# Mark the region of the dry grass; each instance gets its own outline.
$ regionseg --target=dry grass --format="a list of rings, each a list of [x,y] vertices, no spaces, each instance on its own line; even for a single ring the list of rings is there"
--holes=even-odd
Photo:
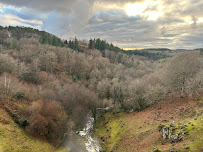
[[[156,147],[162,151],[169,151],[170,148],[174,148],[178,150],[183,152],[187,151],[186,146],[190,152],[194,152],[201,151],[201,148],[203,148],[203,115],[202,111],[203,107],[198,102],[203,102],[202,100],[194,101],[190,99],[186,99],[174,98],[173,100],[162,102],[162,108],[160,108],[160,102],[140,112],[130,113],[131,114],[125,113],[113,115],[108,113],[96,123],[95,135],[101,142],[102,147],[108,152],[112,150],[119,152],[143,152],[152,151]],[[189,123],[189,122],[197,124],[192,127],[192,129],[189,129],[189,134],[184,141],[179,143],[174,144],[168,143],[162,146],[162,136],[158,129],[159,124],[164,125],[170,124],[173,120],[178,123]],[[118,124],[118,120],[125,124],[125,127],[119,129]],[[112,131],[120,131],[114,135],[111,131],[106,132],[106,126],[108,129],[110,126]],[[109,140],[102,141],[100,138],[104,136],[106,137],[110,136]],[[105,124],[107,119],[109,124]],[[117,125],[111,125],[116,123]]]

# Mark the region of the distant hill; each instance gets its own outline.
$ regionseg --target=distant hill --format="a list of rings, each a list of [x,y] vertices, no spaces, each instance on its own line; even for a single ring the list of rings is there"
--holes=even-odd
[[[154,52],[150,49],[151,50],[147,50],[143,49],[144,50],[132,50],[124,51],[126,54],[131,55],[143,56],[151,60],[156,60],[154,61],[161,59],[167,58],[170,57],[168,54],[165,54],[166,51],[158,51]]]
[[[10,33],[10,36],[14,37],[18,39],[22,38],[26,38],[39,37],[41,35],[46,34],[51,36],[52,35],[44,31],[40,31],[37,29],[32,28],[28,27],[23,27],[15,26],[17,27],[10,26],[6,27],[8,26],[4,27],[0,26],[0,30],[2,31],[2,30],[6,31]]]
[[[28,27],[20,27],[16,26],[16,27],[11,26],[5,27],[0,26],[0,31],[4,31],[4,35],[2,33],[2,38],[3,40],[3,36],[6,37],[4,36],[15,38],[18,40],[22,38],[38,38],[40,42],[40,43],[45,44],[50,44],[50,45],[63,47],[64,46],[64,42],[59,38],[56,36],[44,31],[40,31],[40,30]],[[0,43],[2,43],[1,41]]]
[[[166,51],[171,52],[171,49],[165,48],[149,48],[147,49],[141,49],[141,51],[161,51],[159,52]]]
[[[22,38],[37,38],[41,44],[48,44],[54,46],[64,47],[68,47],[76,51],[83,52],[91,52],[92,49],[96,49],[100,51],[104,57],[105,51],[106,50],[112,51],[118,53],[123,53],[128,55],[132,55],[143,56],[151,60],[158,60],[163,58],[167,58],[169,56],[161,52],[169,52],[172,50],[165,48],[157,48],[143,49],[134,51],[134,50],[125,51],[120,48],[109,43],[105,40],[101,40],[100,38],[94,39],[90,39],[88,43],[86,45],[82,44],[80,44],[80,42],[75,36],[75,38],[68,41],[69,40],[62,40],[58,37],[54,35],[48,33],[44,31],[42,31],[28,27],[11,27],[13,26],[4,27],[0,26],[0,31],[4,31],[4,35],[2,33],[2,37],[0,37],[0,44],[5,42],[3,42],[3,40],[5,36],[8,37],[16,38],[18,40]],[[9,45],[8,42],[7,45]]]

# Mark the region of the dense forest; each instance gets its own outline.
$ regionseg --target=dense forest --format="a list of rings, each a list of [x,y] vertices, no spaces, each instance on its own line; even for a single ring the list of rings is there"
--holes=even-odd
[[[0,104],[13,118],[19,125],[23,127],[28,134],[47,140],[57,145],[61,142],[64,133],[69,129],[77,130],[83,128],[84,117],[89,111],[99,107],[104,107],[113,106],[113,112],[128,111],[140,111],[151,105],[168,97],[178,96],[182,97],[191,96],[199,96],[203,91],[203,54],[199,50],[190,52],[173,54],[156,53],[146,51],[125,51],[101,39],[90,39],[89,42],[84,43],[76,38],[72,40],[63,40],[53,35],[30,28],[8,26],[10,27],[0,27]]]

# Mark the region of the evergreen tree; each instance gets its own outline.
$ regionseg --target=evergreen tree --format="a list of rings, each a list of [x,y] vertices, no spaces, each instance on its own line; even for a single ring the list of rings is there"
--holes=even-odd
[[[95,48],[99,50],[101,50],[101,41],[98,37],[98,39],[96,39],[95,44]]]
[[[79,43],[76,37],[75,36],[74,43],[74,48],[73,49],[77,51],[79,51]]]
[[[44,33],[40,36],[39,41],[41,44],[47,44],[55,46],[64,47],[64,44],[62,40],[61,42],[61,39],[55,36],[52,36],[48,34]]]
[[[100,50],[104,51],[106,48],[106,41],[102,40],[100,44]]]
[[[94,42],[91,38],[89,41],[89,47],[88,45],[89,49],[94,49]]]
[[[74,49],[74,45],[73,41],[69,40],[68,45],[69,48]]]
[[[53,36],[52,40],[52,44],[53,46],[57,46],[57,40],[55,36]]]
[[[101,54],[104,54],[104,50],[107,50],[105,49],[116,52],[123,51],[118,47],[117,47],[112,44],[107,43],[106,40],[102,40],[99,38],[92,40],[91,38],[89,41],[89,45],[87,46],[91,49],[95,49],[94,48],[99,50],[103,53]]]
[[[68,43],[67,39],[66,41],[65,39],[64,44],[67,45]]]

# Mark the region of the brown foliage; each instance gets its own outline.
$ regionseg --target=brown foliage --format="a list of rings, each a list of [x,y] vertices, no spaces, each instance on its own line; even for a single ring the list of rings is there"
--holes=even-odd
[[[30,124],[26,129],[28,132],[34,135],[45,137],[50,141],[60,141],[60,140],[63,136],[63,135],[67,130],[66,126],[67,120],[67,115],[63,108],[56,102],[49,102],[47,103],[41,100],[40,100],[32,103],[32,104],[28,109],[27,111],[28,115],[28,119]]]

